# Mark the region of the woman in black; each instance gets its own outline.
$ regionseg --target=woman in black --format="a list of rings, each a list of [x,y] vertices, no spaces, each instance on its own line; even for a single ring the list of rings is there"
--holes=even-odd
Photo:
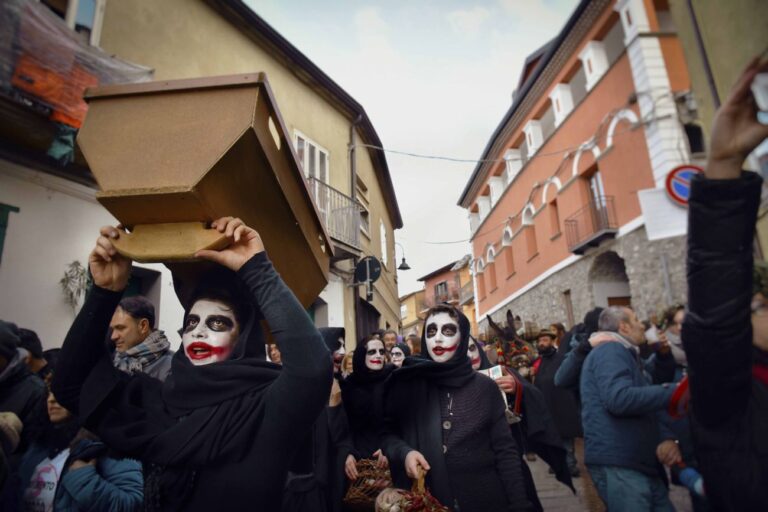
[[[387,464],[382,452],[379,434],[383,416],[382,412],[384,385],[384,381],[392,372],[393,366],[386,364],[386,352],[383,341],[377,338],[369,337],[355,348],[353,356],[353,372],[342,383],[342,401],[347,414],[354,448],[353,456],[346,461],[346,474],[351,479],[356,479],[355,461],[361,459],[377,459],[382,466]]]
[[[298,445],[328,401],[331,383],[332,364],[327,348],[308,315],[272,267],[257,231],[230,217],[215,221],[211,226],[233,239],[231,245],[222,251],[200,251],[197,256],[220,264],[200,282],[191,296],[181,298],[187,311],[182,338],[184,348],[174,355],[171,374],[164,383],[141,374],[128,375],[113,368],[103,343],[112,314],[129,280],[131,262],[117,254],[110,241],[120,236],[116,228],[104,227],[89,260],[94,286],[64,342],[52,389],[59,400],[110,446],[142,461],[145,469],[145,505],[148,510],[214,510],[225,504],[231,510],[279,510],[288,467]],[[283,356],[283,367],[265,361],[264,340],[259,321],[266,320]]]
[[[506,420],[504,401],[495,383],[484,375],[475,372],[468,357],[469,320],[456,309],[448,306],[437,306],[428,312],[422,335],[422,358],[406,358],[402,368],[394,372],[389,382],[385,402],[385,417],[383,439],[384,450],[389,459],[393,480],[396,487],[407,489],[420,470],[427,470],[426,485],[440,502],[456,511],[466,512],[530,510],[520,466],[520,456]]]

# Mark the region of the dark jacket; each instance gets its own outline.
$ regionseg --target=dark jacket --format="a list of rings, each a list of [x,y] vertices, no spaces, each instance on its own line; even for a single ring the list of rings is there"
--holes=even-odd
[[[689,309],[684,322],[682,337],[687,357],[690,383],[693,438],[700,469],[704,478],[707,497],[715,510],[738,511],[765,510],[768,498],[768,388],[765,382],[753,377],[768,359],[768,354],[753,348],[750,304],[753,292],[753,242],[757,212],[760,202],[762,180],[755,174],[746,172],[738,180],[708,180],[698,177],[693,180],[689,208],[688,265]]]
[[[540,353],[540,362],[534,378],[534,385],[542,392],[548,408],[557,429],[563,439],[570,439],[583,436],[582,431],[579,406],[572,390],[555,387],[555,375],[566,355],[562,352],[553,350],[552,353]]]
[[[22,423],[23,427],[16,453],[23,453],[28,447],[41,433],[48,423],[48,419],[46,402],[48,394],[45,383],[29,371],[23,359],[17,353],[0,376],[0,411],[16,413]],[[12,458],[11,463],[15,463]]]
[[[99,511],[122,512],[137,512],[142,509],[143,499],[143,480],[141,464],[137,461],[130,459],[116,459],[102,455],[96,459],[96,465],[83,467],[76,470],[70,470],[70,466],[75,459],[70,455],[64,465],[64,469],[58,481],[54,502],[54,509],[58,512]],[[32,445],[23,458],[19,472],[24,486],[23,493],[37,465],[52,454],[43,444],[36,443]],[[99,442],[83,440],[78,447],[79,450],[98,448]]]
[[[660,412],[668,406],[674,388],[650,384],[644,373],[639,356],[634,349],[628,348],[619,342],[606,342],[590,352],[584,364],[581,375],[582,417],[585,439],[585,464],[621,466],[653,476],[659,476],[660,467],[656,457],[656,449],[659,443],[666,439],[674,439],[674,435],[662,423]]]
[[[288,470],[300,443],[327,404],[332,378],[331,357],[309,316],[278,275],[264,252],[248,260],[228,284],[242,286],[238,294],[247,292],[251,312],[232,355],[227,361],[195,367],[181,350],[175,354],[172,373],[164,383],[143,374],[128,375],[114,368],[102,343],[112,314],[122,295],[97,287],[91,292],[64,343],[52,386],[59,403],[80,416],[87,428],[99,435],[108,445],[142,461],[145,471],[145,494],[148,507],[165,510],[206,511],[226,506],[229,510],[243,510],[257,503],[261,510],[279,510]],[[267,322],[283,357],[283,367],[264,361],[264,339],[255,307]],[[234,307],[246,307],[239,299]]]

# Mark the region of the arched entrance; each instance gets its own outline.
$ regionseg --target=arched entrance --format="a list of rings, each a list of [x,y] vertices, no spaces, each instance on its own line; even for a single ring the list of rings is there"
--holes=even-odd
[[[613,305],[631,305],[631,291],[624,261],[616,252],[608,251],[596,257],[590,269],[588,279],[596,307],[607,307]]]

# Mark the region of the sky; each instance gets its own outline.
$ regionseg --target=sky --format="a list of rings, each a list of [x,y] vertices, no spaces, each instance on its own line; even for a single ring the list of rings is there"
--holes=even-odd
[[[419,154],[474,160],[481,158],[483,149],[509,106],[526,56],[556,36],[577,4],[577,0],[493,0],[470,2],[447,0],[389,0],[385,2],[290,0],[245,0],[248,5],[363,105],[386,149]],[[387,160],[405,227],[395,232],[398,265],[404,253],[411,270],[397,273],[400,296],[422,288],[419,278],[470,252],[468,212],[456,205],[476,164],[410,157],[387,152]]]

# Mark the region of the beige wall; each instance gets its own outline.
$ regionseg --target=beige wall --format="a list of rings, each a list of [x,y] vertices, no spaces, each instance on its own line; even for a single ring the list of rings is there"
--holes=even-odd
[[[296,129],[329,152],[330,185],[347,195],[351,195],[351,169],[348,152],[351,121],[322,95],[305,83],[279,60],[259,46],[249,37],[200,0],[121,0],[107,2],[100,45],[107,53],[153,68],[157,80],[258,72],[266,72],[285,124],[293,137]],[[371,241],[362,235],[363,255],[374,255],[381,260],[379,220],[383,218],[388,234],[389,265],[383,270],[381,279],[376,283],[373,304],[381,314],[381,327],[387,322],[396,329],[399,323],[399,305],[394,257],[394,238],[391,221],[368,152],[357,151],[358,172],[369,189],[371,232]],[[344,296],[345,320],[348,348],[355,347],[354,288],[347,287]]]

